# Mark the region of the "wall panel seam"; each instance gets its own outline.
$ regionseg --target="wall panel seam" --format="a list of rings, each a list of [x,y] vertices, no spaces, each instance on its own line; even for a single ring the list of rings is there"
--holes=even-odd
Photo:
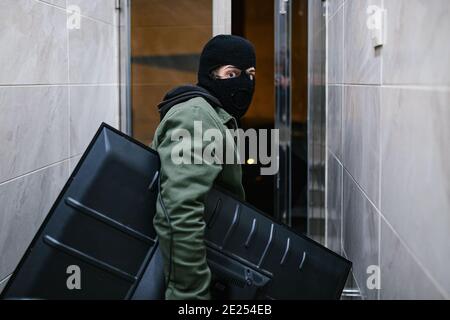
[[[450,299],[450,293],[449,293],[442,287],[441,287],[439,283],[420,260],[415,254],[409,247],[407,244],[397,232],[394,227],[390,224],[386,217],[380,212],[377,210],[380,216],[383,221],[389,228],[394,235],[399,241],[404,248],[405,248],[407,252],[422,270],[435,287],[445,298],[446,299]]]
[[[66,157],[66,158],[39,168],[28,172],[17,176],[13,178],[0,182],[0,187],[1,187],[17,180],[21,179],[39,172],[64,163],[65,162],[66,162],[71,159],[68,157]]]

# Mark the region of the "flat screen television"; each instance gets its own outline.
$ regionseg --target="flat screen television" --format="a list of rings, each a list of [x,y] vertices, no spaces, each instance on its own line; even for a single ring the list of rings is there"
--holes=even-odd
[[[106,124],[102,124],[77,165],[25,253],[1,295],[2,299],[163,299],[165,287],[163,263],[153,222],[156,207],[160,162],[157,152]],[[350,262],[303,235],[296,233],[248,204],[240,201],[221,187],[213,187],[207,196],[205,209],[207,258],[213,276],[211,287],[214,299],[339,299],[351,267]]]

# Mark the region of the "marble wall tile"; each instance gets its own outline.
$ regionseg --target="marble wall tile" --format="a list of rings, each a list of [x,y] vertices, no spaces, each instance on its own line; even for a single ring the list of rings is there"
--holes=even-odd
[[[118,127],[118,117],[119,107],[118,86],[77,86],[71,87],[70,92],[70,157],[79,155],[85,151],[85,149],[94,136],[101,123],[105,122],[115,127]]]
[[[369,290],[366,284],[368,278],[367,269],[370,266],[375,265],[379,266],[379,261],[378,257],[379,249],[379,221],[380,217],[376,210],[361,191],[348,173],[344,170],[343,179],[343,247],[347,256],[353,263],[353,271],[356,280],[361,290],[362,296],[366,299],[377,299],[378,295],[378,289]]]
[[[6,183],[0,185],[0,216],[0,255],[1,259],[0,268],[0,280],[11,274],[25,251],[62,188],[68,177],[68,162],[66,161]]]
[[[435,279],[450,293],[450,280],[448,269],[450,261],[450,185],[449,147],[450,129],[447,122],[450,117],[450,92],[445,92],[426,90],[383,88],[381,117],[382,129],[382,138],[381,211],[389,222]]]
[[[0,281],[0,295],[6,286],[10,278],[10,276],[6,277],[5,279],[1,280]]]
[[[327,122],[327,135],[328,147],[334,154],[338,159],[342,161],[342,110],[343,94],[344,86],[338,86],[330,85],[328,88],[328,105]]]
[[[374,204],[379,207],[380,155],[380,87],[356,86],[346,86],[344,90],[343,123],[343,164],[369,197]]]
[[[350,84],[381,84],[381,50],[373,48],[370,32],[367,26],[367,17],[366,10],[369,5],[374,5],[381,6],[381,0],[347,0],[344,5],[345,20],[344,27],[344,82]]]
[[[342,125],[342,159],[344,166],[344,229],[343,234],[345,250],[353,251],[347,247],[357,241],[352,241],[349,245],[348,239],[362,239],[366,242],[370,242],[371,235],[362,235],[357,221],[349,221],[348,199],[358,190],[364,203],[374,212],[381,211],[389,223],[383,220],[381,235],[381,249],[382,289],[379,296],[383,299],[450,298],[450,278],[447,271],[450,257],[450,229],[450,167],[447,163],[449,158],[450,129],[444,124],[450,117],[449,109],[450,93],[445,88],[450,85],[449,66],[450,47],[447,34],[450,29],[450,2],[443,0],[346,0],[344,6],[344,59],[343,73],[344,83],[351,85],[344,89]],[[335,117],[331,108],[336,91],[336,59],[340,59],[338,47],[339,33],[334,20],[340,13],[335,9],[341,1],[329,1],[328,60],[329,64],[328,131],[328,148],[335,153],[333,137]],[[366,8],[373,4],[386,7],[388,16],[387,42],[381,49],[373,49],[366,23],[367,19]],[[364,251],[355,249],[348,257],[356,261],[364,260]],[[363,86],[380,84],[395,85],[414,85],[411,89]],[[355,274],[363,291],[366,286],[356,265]],[[333,180],[328,177],[327,195],[334,190]],[[360,191],[357,183],[379,210],[375,209]],[[366,298],[377,298],[370,291]],[[353,178],[357,181],[352,184],[347,183]]]
[[[338,10],[342,9],[343,3],[344,5],[344,0],[327,0],[328,12],[328,17],[331,18],[336,14]]]
[[[53,5],[63,8],[66,8],[66,0],[40,0],[40,1]]]
[[[0,74],[0,247],[0,289],[6,283],[5,279],[13,270],[67,179],[71,168],[73,168],[83,149],[82,145],[90,130],[95,131],[101,121],[106,121],[117,127],[118,119],[118,91],[116,86],[103,87],[83,90],[80,86],[67,87],[70,69],[70,83],[118,83],[118,68],[116,31],[113,25],[114,11],[110,17],[108,6],[100,5],[100,1],[76,1],[89,7],[86,12],[89,18],[82,18],[81,30],[71,30],[68,43],[66,24],[67,16],[65,9],[66,0],[1,0],[0,5],[0,63],[3,68]],[[75,157],[69,160],[71,140],[73,141]],[[70,118],[69,99],[73,104],[73,112]],[[115,1],[111,0],[107,3],[111,9]]]
[[[35,86],[33,87],[0,87],[0,183],[13,178],[62,160],[68,158],[68,86]]]
[[[414,259],[406,247],[401,242],[397,236],[389,226],[382,219],[381,224],[381,243],[380,247],[381,257],[381,285],[380,298],[384,300],[413,299],[444,299],[443,295],[436,287],[418,263]]]
[[[342,200],[342,179],[343,169],[341,165],[333,155],[328,151],[327,178],[328,183],[327,196],[327,247],[339,254],[341,253],[341,232],[342,212],[341,208]]]
[[[116,13],[115,4],[116,0],[67,0],[68,6],[73,5],[78,6],[81,10],[81,15],[91,18],[96,19],[109,24],[115,24],[115,17]]]
[[[118,66],[116,56],[116,50],[115,27],[107,24],[84,18],[81,18],[81,29],[73,29],[69,31],[69,53],[70,75],[70,83],[76,84],[118,83]]]
[[[340,9],[331,19],[328,24],[328,56],[327,54],[328,62],[328,82],[331,84],[342,84],[344,81],[343,75],[344,59],[344,10]]]
[[[450,86],[450,43],[449,39],[450,21],[450,0],[384,0],[388,15],[388,34],[387,43],[383,49],[383,82],[387,84],[416,85],[431,85]]]
[[[69,164],[69,174],[71,174],[80,160],[82,156],[83,155],[78,155],[80,156],[75,156],[71,158],[70,157]]]
[[[0,75],[0,85],[9,84],[54,84],[67,83],[68,76],[66,13],[60,9],[46,4],[42,2],[25,0],[1,0],[0,5],[0,43],[2,44],[0,52],[0,64],[2,68]]]

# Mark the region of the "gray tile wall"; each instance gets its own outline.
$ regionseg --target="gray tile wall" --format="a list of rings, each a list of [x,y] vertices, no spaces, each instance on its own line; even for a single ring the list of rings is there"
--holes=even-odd
[[[2,68],[0,75],[0,291],[2,290],[22,255],[97,128],[102,121],[118,127],[119,107],[117,38],[118,27],[114,0],[1,0],[0,5],[0,64]],[[66,7],[77,5],[81,10],[81,29],[68,30]]]
[[[450,294],[450,194],[450,130],[448,124],[450,117],[450,43],[447,38],[450,27],[450,0],[328,0],[327,139],[327,243],[330,248],[348,257],[354,264],[353,275],[364,299],[450,299]],[[387,9],[387,42],[382,48],[374,49],[366,23],[368,6],[375,4]],[[380,266],[381,290],[371,289],[367,286],[368,274],[366,269],[372,265]]]

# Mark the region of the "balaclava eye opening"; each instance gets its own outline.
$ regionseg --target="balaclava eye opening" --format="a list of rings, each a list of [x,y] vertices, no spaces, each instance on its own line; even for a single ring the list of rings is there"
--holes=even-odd
[[[201,54],[198,75],[198,85],[210,91],[221,103],[224,109],[235,118],[240,119],[247,111],[251,103],[253,97],[255,86],[255,79],[252,80],[245,71],[252,67],[256,67],[256,60],[254,47],[251,42],[241,37],[232,35],[220,35],[211,39],[205,46]],[[241,75],[235,78],[225,79],[216,79],[212,76],[212,72],[219,67],[225,65],[232,65],[242,70]]]

